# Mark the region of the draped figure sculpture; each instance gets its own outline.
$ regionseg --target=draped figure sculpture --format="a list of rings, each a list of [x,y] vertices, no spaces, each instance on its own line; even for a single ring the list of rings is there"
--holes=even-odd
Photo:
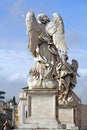
[[[72,64],[70,64],[67,62],[68,58],[67,54],[63,54],[62,56],[61,54],[61,61],[57,64],[56,69],[56,78],[59,83],[59,96],[60,94],[59,99],[61,99],[65,102],[70,95],[71,91],[75,86],[77,84],[76,77],[77,75],[79,78],[78,72],[77,74],[78,64],[77,60],[73,59],[72,60]]]
[[[38,15],[36,19],[34,12],[28,12],[26,15],[26,25],[28,37],[28,46],[29,50],[32,54],[35,60],[35,64],[34,67],[29,70],[29,74],[32,76],[28,78],[28,83],[29,89],[37,89],[41,88],[52,89],[58,89],[61,94],[64,95],[66,92],[66,96],[62,96],[66,100],[69,94],[71,83],[72,85],[71,79],[72,75],[74,75],[73,78],[74,82],[76,79],[76,72],[78,68],[74,71],[75,65],[74,68],[72,63],[72,65],[68,65],[70,64],[66,62],[68,59],[67,55],[64,64],[63,62],[64,57],[66,54],[68,49],[65,41],[64,29],[64,25],[62,17],[57,13],[54,13],[52,17],[52,20],[49,19],[46,14],[43,13]],[[60,77],[62,76],[60,75],[63,74],[63,69],[64,67],[67,68],[64,76]],[[63,56],[60,55],[59,52],[63,52]],[[63,92],[61,91],[64,84],[64,87]],[[72,69],[72,72],[68,72],[71,71]],[[67,69],[71,68],[70,69],[70,70]],[[63,63],[63,67],[62,65]],[[62,73],[60,74],[58,73]]]

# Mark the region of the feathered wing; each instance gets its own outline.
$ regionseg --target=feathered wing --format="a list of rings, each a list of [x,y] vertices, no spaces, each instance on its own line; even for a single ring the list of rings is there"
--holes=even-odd
[[[41,30],[39,25],[37,21],[36,20],[35,16],[33,12],[28,12],[26,15],[26,25],[28,37],[29,38],[28,47],[30,51],[30,53],[31,51],[34,57],[35,55],[33,54],[35,54],[37,46],[40,42],[39,38],[37,37],[41,34]]]
[[[46,32],[51,36],[52,36],[54,45],[55,45],[58,50],[63,52],[66,53],[67,52],[67,48],[64,35],[64,26],[63,21],[61,17],[61,16],[56,13],[54,14],[53,15],[52,21],[47,24],[46,28]]]

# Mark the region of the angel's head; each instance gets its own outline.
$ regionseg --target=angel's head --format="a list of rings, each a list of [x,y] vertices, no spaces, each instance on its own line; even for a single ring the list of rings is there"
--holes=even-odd
[[[47,16],[48,15],[42,13],[38,15],[37,18],[39,23],[46,24],[51,21],[50,20]]]
[[[68,55],[66,54],[62,54],[61,57],[62,62],[66,62],[68,59]]]

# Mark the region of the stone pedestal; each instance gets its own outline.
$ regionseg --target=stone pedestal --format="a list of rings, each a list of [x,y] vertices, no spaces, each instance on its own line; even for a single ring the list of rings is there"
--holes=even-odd
[[[60,127],[58,123],[58,110],[57,106],[58,107],[56,102],[57,98],[56,98],[58,94],[58,91],[54,89],[55,90],[51,89],[50,90],[48,89],[37,89],[35,90],[25,90],[25,91],[27,95],[27,102],[28,106],[27,104],[28,108],[27,117],[25,120],[24,124],[21,125],[20,128],[32,128],[39,129],[37,128],[44,129],[42,128],[47,129],[58,129]]]

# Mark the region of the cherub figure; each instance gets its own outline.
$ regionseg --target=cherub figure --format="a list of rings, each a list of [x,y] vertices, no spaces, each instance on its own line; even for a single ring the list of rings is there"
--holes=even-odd
[[[56,71],[57,75],[56,78],[59,83],[59,94],[60,94],[59,98],[65,101],[66,101],[72,89],[75,87],[76,83],[76,78],[78,66],[78,62],[77,61],[73,59],[72,62],[71,66],[68,62],[67,63],[68,57],[66,54],[63,54],[61,57],[61,61],[56,67]]]

